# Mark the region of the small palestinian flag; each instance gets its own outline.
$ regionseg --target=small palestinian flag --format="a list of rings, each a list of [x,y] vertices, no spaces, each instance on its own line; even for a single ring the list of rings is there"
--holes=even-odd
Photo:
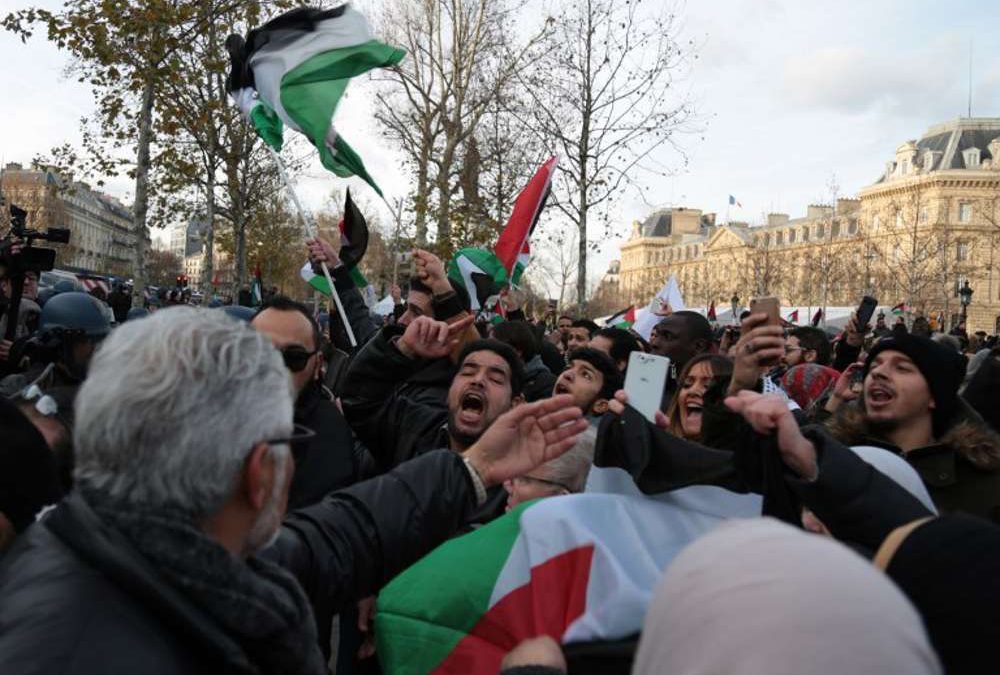
[[[818,326],[823,316],[823,309],[821,308],[816,310],[816,312],[812,318],[811,325],[814,327]]]
[[[516,199],[513,211],[509,220],[493,249],[506,270],[513,286],[519,285],[521,276],[530,259],[530,251],[529,240],[536,226],[551,190],[551,184],[558,161],[558,157],[552,157],[539,169]]]
[[[374,41],[369,25],[363,16],[348,4],[327,10],[301,7],[289,11],[248,33],[245,38],[231,34],[226,43],[230,55],[231,69],[227,82],[227,91],[261,137],[275,150],[282,149],[283,125],[306,135],[319,152],[323,166],[339,177],[359,176],[381,195],[381,190],[367,172],[359,156],[334,129],[332,118],[351,78],[376,68],[395,66],[405,55],[405,51]]]
[[[262,291],[262,280],[259,262],[255,266],[254,276],[251,288],[252,306],[259,306],[263,304]]]
[[[795,308],[789,315],[787,319],[788,323],[797,324],[799,320],[799,310]]]
[[[354,282],[365,298],[366,303],[370,308],[375,302],[375,290],[364,276],[358,265],[366,252],[369,239],[369,231],[366,220],[352,199],[348,188],[345,199],[344,216],[338,224],[341,245],[339,256],[341,263],[347,267]],[[314,273],[311,264],[307,261],[300,273],[303,279],[322,294],[330,296],[329,286],[324,275]]]
[[[631,328],[636,318],[635,306],[633,305],[613,315],[605,321],[605,325],[624,329]]]
[[[508,281],[507,272],[502,263],[493,252],[479,248],[466,248],[458,250],[448,266],[448,277],[460,284],[469,292],[472,312],[491,311],[498,302],[501,291]]]
[[[891,313],[895,316],[902,316],[906,313],[907,309],[905,303],[900,303],[891,309]]]
[[[630,638],[640,632],[648,604],[664,569],[687,544],[717,526],[727,516],[759,516],[759,497],[752,508],[722,515],[711,501],[723,490],[715,489],[708,500],[682,494],[671,496],[669,502],[618,494],[580,494],[523,503],[502,518],[442,545],[398,576],[379,593],[375,629],[377,649],[384,672],[400,675],[497,675],[502,657],[524,639],[547,635],[562,643],[571,662],[574,649],[600,648],[602,643]],[[616,470],[630,482],[629,474]]]
[[[707,314],[707,319],[711,322],[716,322],[717,318],[714,299],[710,304]]]

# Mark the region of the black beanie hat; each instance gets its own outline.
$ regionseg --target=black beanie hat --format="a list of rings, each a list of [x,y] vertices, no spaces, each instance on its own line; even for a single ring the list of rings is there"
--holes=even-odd
[[[936,407],[933,411],[933,432],[936,438],[940,438],[948,428],[958,408],[958,391],[966,372],[966,357],[951,348],[921,336],[904,333],[880,340],[872,349],[867,358],[864,371],[867,376],[875,357],[883,351],[897,351],[904,354],[912,360],[927,382]]]
[[[0,447],[0,510],[11,523],[17,532],[23,531],[33,522],[36,515],[43,507],[58,501],[60,494],[53,456],[44,438],[27,417],[10,401],[0,396],[0,436],[4,440]]]

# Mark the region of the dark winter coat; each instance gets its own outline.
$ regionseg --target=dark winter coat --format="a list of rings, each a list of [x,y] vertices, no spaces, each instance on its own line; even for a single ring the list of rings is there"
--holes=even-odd
[[[528,402],[533,402],[551,397],[555,383],[557,378],[542,361],[541,357],[537,355],[525,364],[525,383],[523,389],[524,398]]]
[[[935,504],[942,513],[963,512],[979,516],[1000,524],[1000,438],[978,419],[972,410],[961,416],[935,444],[904,453],[898,448],[872,435],[866,426],[863,410],[848,406],[828,423],[834,437],[849,445],[873,445],[885,448],[902,456],[916,469]]]
[[[114,529],[106,525],[80,497],[74,494],[20,538],[0,563],[0,663],[3,671],[20,675],[134,675],[221,673],[255,673],[238,643],[172,585]],[[454,533],[475,508],[473,485],[462,460],[451,452],[432,452],[386,475],[331,495],[315,505],[288,515],[277,543],[261,555],[283,565],[297,578],[310,600],[322,627],[345,604],[375,593],[385,582]]]

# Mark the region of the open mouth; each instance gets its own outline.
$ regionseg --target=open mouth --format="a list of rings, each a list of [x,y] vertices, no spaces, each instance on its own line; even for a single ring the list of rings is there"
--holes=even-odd
[[[688,421],[699,421],[702,419],[703,411],[703,406],[699,403],[691,402],[686,404],[684,408],[686,415]]]
[[[886,405],[894,399],[894,393],[886,387],[879,385],[874,385],[868,389],[866,398],[869,405],[877,407]]]
[[[486,399],[481,393],[474,391],[464,393],[460,400],[459,409],[459,420],[465,424],[474,425],[481,421],[485,413],[486,405]]]
[[[569,388],[561,379],[555,386],[554,390],[554,394],[558,395],[561,394],[566,394],[571,392]]]

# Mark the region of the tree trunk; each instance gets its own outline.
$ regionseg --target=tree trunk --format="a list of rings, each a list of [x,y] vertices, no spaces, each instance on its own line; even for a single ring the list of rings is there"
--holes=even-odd
[[[202,238],[203,246],[203,264],[200,284],[202,293],[207,295],[212,287],[212,282],[214,275],[214,223],[215,219],[214,168],[214,160],[210,160],[211,169],[209,179],[209,185],[206,195],[205,225]]]
[[[427,244],[427,227],[429,184],[429,175],[430,147],[429,142],[425,142],[421,152],[421,159],[417,167],[416,190],[414,200],[415,222],[415,235],[417,247],[424,248]]]
[[[133,207],[133,232],[135,236],[133,267],[133,306],[143,306],[146,281],[146,270],[145,265],[147,230],[146,221],[148,208],[149,186],[150,150],[152,139],[152,117],[155,92],[153,79],[149,79],[144,85],[139,120],[139,130],[136,167],[135,200]]]

